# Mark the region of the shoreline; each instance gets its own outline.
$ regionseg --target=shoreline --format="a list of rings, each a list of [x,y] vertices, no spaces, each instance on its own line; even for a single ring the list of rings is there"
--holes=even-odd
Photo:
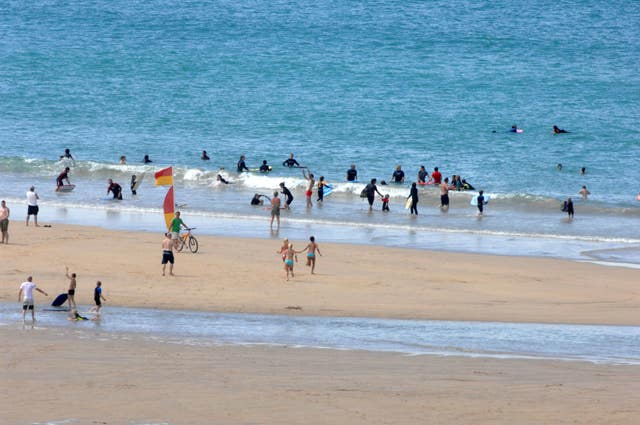
[[[11,244],[0,248],[6,263],[5,277],[0,284],[0,300],[15,302],[18,285],[30,274],[36,283],[51,295],[66,292],[65,264],[78,274],[77,303],[91,306],[95,280],[102,280],[106,298],[105,313],[110,305],[223,312],[407,319],[540,323],[639,325],[640,321],[636,313],[640,305],[637,289],[637,270],[546,258],[514,257],[427,251],[402,248],[324,243],[321,236],[316,234],[324,256],[318,258],[317,275],[310,275],[303,258],[296,266],[297,278],[286,284],[277,250],[281,240],[198,236],[200,247],[198,254],[182,253],[176,255],[176,276],[163,278],[160,274],[161,233],[154,233],[109,230],[86,226],[56,225],[51,228],[24,227],[24,222],[14,221],[10,224]],[[41,306],[52,299],[37,295],[36,304]],[[303,248],[306,242],[294,240],[296,250]]]

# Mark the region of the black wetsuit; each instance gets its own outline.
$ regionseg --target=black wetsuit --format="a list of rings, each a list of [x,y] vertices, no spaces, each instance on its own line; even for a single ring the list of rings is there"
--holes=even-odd
[[[477,200],[477,207],[480,213],[482,214],[483,212],[483,208],[485,203],[485,199],[483,195],[478,195]]]
[[[286,205],[290,205],[292,202],[294,198],[292,194],[289,189],[284,186],[283,185],[281,193],[286,197],[286,202],[285,200]]]
[[[417,205],[419,200],[417,187],[412,186],[410,192],[411,204],[411,208],[410,213],[418,215]]]
[[[374,183],[369,183],[364,189],[366,193],[368,202],[370,206],[372,206],[374,202],[375,198],[375,194],[377,191],[377,187]]]
[[[254,196],[251,201],[251,205],[255,206],[256,205],[260,205],[260,196]]]
[[[353,169],[349,169],[348,171],[347,169],[347,181],[352,182],[357,180],[357,170]]]
[[[298,166],[299,168],[300,165],[296,160],[292,158],[288,158],[288,159],[284,161],[282,165],[290,168],[296,166]]]
[[[402,170],[395,170],[392,176],[394,182],[397,183],[402,183],[404,179],[405,174],[404,173]]]
[[[265,164],[264,164],[260,167],[259,171],[264,173],[266,172],[270,172],[271,170],[269,165]]]
[[[572,218],[574,215],[574,206],[572,201],[567,201],[566,206],[566,211],[569,217]]]
[[[418,174],[418,181],[421,183],[425,183],[428,177],[428,173],[425,171],[419,171]]]
[[[244,160],[240,160],[237,164],[237,172],[241,173],[241,172],[245,171],[249,171],[249,170],[246,165]]]
[[[122,190],[121,186],[117,183],[116,184],[115,182],[110,184],[108,188],[107,193],[112,192],[113,194],[113,199],[123,200],[122,199]]]

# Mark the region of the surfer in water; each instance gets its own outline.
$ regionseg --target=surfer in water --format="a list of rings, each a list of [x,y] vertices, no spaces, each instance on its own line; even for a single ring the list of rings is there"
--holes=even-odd
[[[271,199],[267,196],[262,194],[256,193],[255,193],[250,203],[253,206],[261,206],[264,204],[264,200],[260,198],[265,198],[268,200],[270,200]]]
[[[271,165],[270,167],[267,163],[267,160],[263,160],[262,164],[259,169],[260,172],[263,173],[267,173],[271,171]]]
[[[244,172],[245,171],[249,171],[248,167],[246,166],[245,159],[245,155],[241,155],[239,160],[237,164],[237,172],[240,173]]]
[[[206,150],[203,150],[201,156],[201,160],[205,160],[206,161],[210,160],[210,158],[207,153]]]
[[[290,190],[286,187],[284,182],[281,182],[279,185],[281,189],[281,193],[286,197],[285,202],[284,209],[290,209],[290,206],[294,198]]]
[[[223,178],[221,174],[218,174],[216,178],[217,181],[222,183],[225,184],[229,184],[229,182],[225,179]]]
[[[65,149],[64,155],[61,156],[61,159],[69,159],[73,161],[75,161],[71,153],[70,154],[70,149],[66,148],[68,149]]]
[[[289,168],[296,167],[301,167],[299,163],[298,163],[296,159],[294,159],[294,155],[295,154],[291,153],[288,159],[285,160],[282,165]]]
[[[70,168],[66,167],[63,172],[60,173],[56,180],[56,183],[57,187],[56,191],[60,190],[60,188],[65,185],[64,184],[63,180],[67,180],[66,181],[69,186],[71,184],[68,175]]]
[[[411,187],[410,192],[408,199],[411,198],[410,213],[412,216],[413,214],[418,215],[417,205],[419,201],[418,193],[417,184],[414,182]]]
[[[358,173],[356,169],[356,165],[355,164],[351,164],[349,171],[348,169],[346,175],[346,180],[349,182],[356,182],[358,177]]]
[[[122,187],[117,183],[113,182],[113,180],[109,178],[108,182],[109,184],[107,190],[107,195],[109,195],[110,191],[113,195],[113,199],[116,200],[122,200]]]
[[[555,124],[553,127],[553,133],[556,134],[569,133],[569,132],[563,129],[558,128]]]
[[[404,171],[402,171],[401,166],[402,165],[397,165],[396,170],[393,172],[391,180],[395,183],[403,183],[405,175]]]
[[[154,162],[150,159],[148,153],[146,156],[145,154],[142,162],[145,164],[151,163]]]
[[[509,132],[516,133],[522,133],[523,131],[522,129],[518,128],[516,124],[514,124],[509,131]]]

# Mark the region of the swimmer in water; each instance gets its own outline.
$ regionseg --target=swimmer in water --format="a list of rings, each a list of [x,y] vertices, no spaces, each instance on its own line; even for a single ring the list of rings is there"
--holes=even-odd
[[[229,182],[223,178],[219,173],[216,178],[217,181],[222,183],[225,184],[229,184]]]
[[[555,134],[568,133],[568,131],[558,128],[555,124],[553,127],[553,133]]]
[[[557,169],[558,171],[562,171],[563,167],[564,166],[560,163],[557,164]]]
[[[266,198],[267,200],[271,200],[270,199],[268,196],[256,193],[252,199],[250,203],[253,206],[261,205],[260,206],[264,205],[264,200],[260,198]]]
[[[201,156],[201,160],[206,160],[204,161],[210,160],[210,158],[207,153],[206,150],[203,150]]]
[[[582,167],[580,171],[581,176],[582,175],[585,175],[586,173],[586,167]]]
[[[70,152],[70,149],[66,148],[68,149],[65,149],[64,155],[61,156],[61,159],[69,159],[73,161],[75,161],[74,158]]]
[[[587,199],[588,195],[592,194],[589,191],[586,186],[582,186],[581,190],[579,192],[583,200]]]
[[[120,157],[120,161],[119,164],[122,165],[126,165],[127,163],[126,157],[127,156],[123,155]]]
[[[150,159],[148,153],[146,156],[145,154],[142,162],[145,164],[151,163],[154,162]]]
[[[289,168],[296,167],[300,167],[300,164],[294,159],[294,155],[292,152],[289,156],[289,158],[284,161],[282,165]]]
[[[271,167],[267,164],[267,160],[263,160],[262,164],[259,169],[260,172],[263,173],[267,173],[271,171]]]

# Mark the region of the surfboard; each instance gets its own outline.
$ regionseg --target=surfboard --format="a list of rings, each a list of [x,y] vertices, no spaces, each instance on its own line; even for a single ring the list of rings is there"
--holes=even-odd
[[[268,171],[261,171],[260,168],[249,168],[249,171],[252,172],[268,172],[272,171],[272,166],[268,166]]]
[[[68,294],[66,293],[61,293],[55,298],[51,305],[53,307],[59,307],[63,305],[67,300],[68,298]]]
[[[329,184],[325,186],[324,185],[323,192],[323,197],[327,197],[332,194],[333,190],[333,186]]]
[[[470,205],[477,206],[478,204],[478,195],[475,195],[472,199],[471,198]],[[484,201],[486,205],[489,201],[490,199],[490,196],[488,195],[484,195]]]
[[[359,183],[359,180],[353,180],[351,181],[347,181],[347,183]]]
[[[409,197],[406,202],[405,205],[405,209],[410,209],[412,202],[412,197]]]
[[[136,176],[136,182],[132,188],[133,191],[137,191],[141,184],[144,179],[145,173]]]
[[[67,185],[65,185],[57,187],[55,191],[58,192],[71,192],[75,187],[75,185],[71,184]]]

